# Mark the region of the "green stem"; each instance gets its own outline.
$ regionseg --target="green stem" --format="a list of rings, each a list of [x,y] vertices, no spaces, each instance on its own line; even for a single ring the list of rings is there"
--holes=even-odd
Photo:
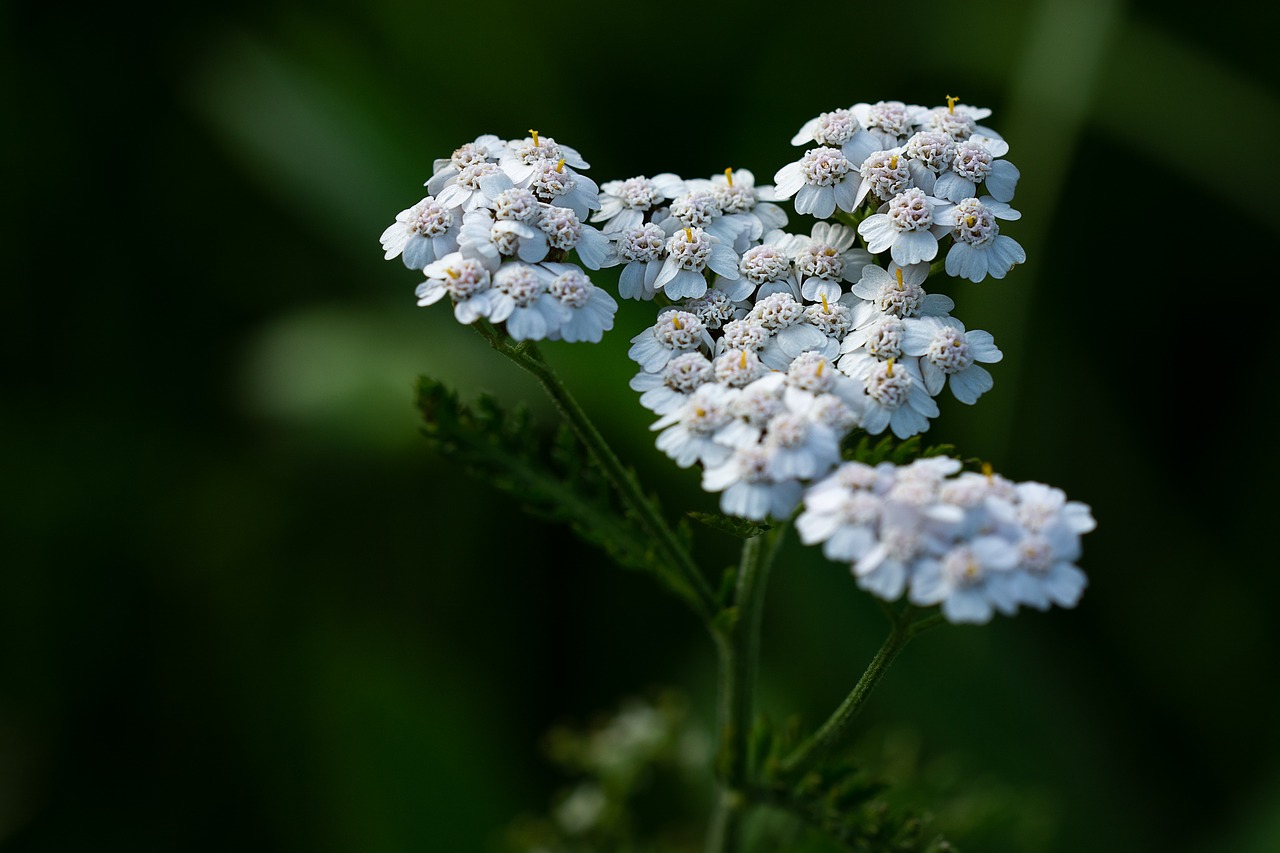
[[[782,773],[789,775],[804,771],[842,744],[848,736],[850,725],[857,716],[871,693],[883,677],[891,663],[911,639],[945,621],[940,613],[915,622],[911,621],[917,609],[909,605],[901,614],[891,617],[892,627],[888,636],[850,693],[817,731],[797,747],[781,764]]]
[[[516,343],[482,321],[474,326],[494,349],[534,376],[551,398],[576,435],[599,465],[629,510],[651,538],[664,560],[674,569],[681,584],[677,591],[707,624],[711,624],[718,609],[717,598],[690,555],[651,500],[646,496],[632,472],[623,465],[607,442],[532,342]]]
[[[715,634],[719,656],[718,703],[720,744],[717,767],[720,784],[716,808],[710,824],[706,845],[706,853],[731,853],[740,848],[742,823],[749,800],[745,793],[750,780],[749,734],[754,714],[754,699],[758,670],[761,627],[766,586],[771,567],[786,530],[785,523],[744,542],[736,580],[733,605],[726,610]]]

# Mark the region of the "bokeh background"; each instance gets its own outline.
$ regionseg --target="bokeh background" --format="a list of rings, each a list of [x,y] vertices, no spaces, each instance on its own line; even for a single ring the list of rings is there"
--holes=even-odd
[[[668,170],[694,177],[747,166],[763,179],[794,157],[788,138],[817,112],[879,98],[938,105],[948,93],[991,108],[1022,175],[1012,233],[1030,260],[1004,281],[954,285],[959,317],[993,332],[1006,354],[992,391],[971,411],[952,404],[930,433],[1018,479],[1044,480],[1093,505],[1100,527],[1084,541],[1091,585],[1079,608],[928,634],[902,656],[866,712],[859,754],[890,776],[915,768],[916,788],[962,850],[1039,852],[1161,850],[1272,853],[1280,848],[1275,444],[1267,416],[1275,362],[1271,287],[1280,113],[1272,31],[1245,0],[1190,6],[1107,0],[870,5],[849,3],[604,8],[600,3],[227,2],[132,10],[21,1],[2,4],[5,383],[0,411],[0,849],[7,851],[494,851],[512,818],[546,809],[563,780],[541,754],[542,733],[662,685],[687,694],[693,717],[711,723],[713,656],[703,632],[677,603],[431,454],[417,433],[411,386],[420,372],[531,407],[543,425],[554,421],[536,386],[443,310],[414,307],[415,274],[381,259],[377,237],[398,211],[419,199],[433,160],[483,132],[515,137],[534,127],[582,150],[597,181]],[[791,542],[774,575],[766,619],[762,705],[773,716],[820,720],[849,687],[880,640],[882,621],[842,568]],[[628,388],[627,339],[649,323],[651,306],[628,304],[600,347],[545,347],[591,413],[672,510],[712,508],[697,482],[653,450],[648,417]],[[712,569],[733,560],[732,543],[704,530],[698,548]]]

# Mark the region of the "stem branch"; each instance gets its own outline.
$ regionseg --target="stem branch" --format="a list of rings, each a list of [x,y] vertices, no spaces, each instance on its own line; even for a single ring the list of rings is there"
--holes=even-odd
[[[716,596],[688,552],[651,500],[646,496],[632,472],[623,465],[607,442],[532,342],[515,342],[482,321],[474,326],[493,348],[533,375],[552,399],[562,415],[603,471],[626,506],[655,544],[661,556],[675,572],[680,584],[677,591],[707,624],[711,624],[718,609]]]

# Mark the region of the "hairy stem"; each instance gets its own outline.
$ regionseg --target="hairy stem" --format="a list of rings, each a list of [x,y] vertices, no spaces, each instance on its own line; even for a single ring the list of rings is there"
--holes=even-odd
[[[661,557],[674,571],[679,584],[675,590],[707,624],[711,624],[718,609],[716,596],[686,549],[653,503],[645,494],[632,472],[623,465],[607,442],[532,342],[517,343],[482,321],[475,326],[492,347],[535,377],[556,405],[561,414],[598,464],[626,506],[652,540]]]
[[[939,613],[913,623],[916,608],[909,606],[902,613],[890,615],[892,626],[889,634],[864,672],[849,694],[817,731],[798,746],[781,764],[782,773],[790,775],[802,772],[843,744],[848,736],[850,725],[860,712],[871,693],[883,677],[891,663],[911,639],[945,621]]]
[[[731,853],[740,848],[741,828],[749,800],[745,793],[750,780],[749,734],[754,714],[754,699],[758,670],[761,627],[765,594],[770,568],[787,527],[781,524],[764,534],[746,540],[743,545],[732,605],[723,615],[715,634],[719,656],[718,704],[720,742],[717,769],[720,782],[718,799],[708,832],[706,853]]]

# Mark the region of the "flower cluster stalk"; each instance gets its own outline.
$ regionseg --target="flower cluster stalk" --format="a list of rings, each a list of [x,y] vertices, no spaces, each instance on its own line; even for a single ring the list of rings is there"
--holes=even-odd
[[[494,349],[534,376],[551,398],[566,421],[610,481],[628,509],[650,536],[667,564],[676,572],[681,584],[676,591],[705,623],[710,624],[718,607],[715,595],[694,561],[653,503],[644,493],[633,474],[625,467],[556,373],[532,342],[515,343],[486,324],[478,323],[476,327]]]

